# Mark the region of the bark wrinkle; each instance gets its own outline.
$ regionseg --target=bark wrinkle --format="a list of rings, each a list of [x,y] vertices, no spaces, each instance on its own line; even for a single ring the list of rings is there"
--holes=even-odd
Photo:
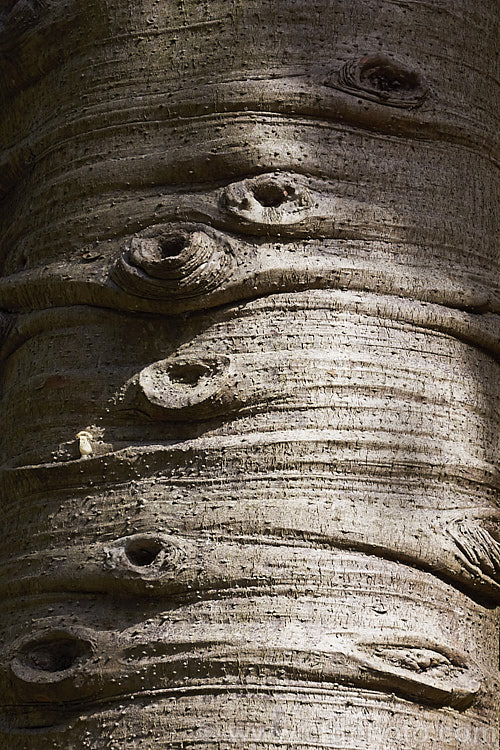
[[[178,0],[8,0],[0,4],[0,494],[3,542],[0,552],[0,748],[21,750],[499,750],[499,683],[500,523],[499,502],[500,329],[499,320],[497,50],[499,11],[497,0],[440,0],[432,3],[385,0]]]

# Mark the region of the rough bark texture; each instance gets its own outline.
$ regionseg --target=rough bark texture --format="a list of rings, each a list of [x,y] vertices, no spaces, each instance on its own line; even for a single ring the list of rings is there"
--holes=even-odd
[[[1,396],[2,620],[0,677],[2,746],[10,750],[195,750],[429,750],[494,750],[498,749],[499,453],[499,259],[497,243],[497,0],[226,0],[3,0],[0,4],[0,177],[2,392]]]

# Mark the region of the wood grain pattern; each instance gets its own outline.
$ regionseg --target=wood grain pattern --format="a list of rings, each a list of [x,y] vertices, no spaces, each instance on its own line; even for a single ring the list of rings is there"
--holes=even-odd
[[[498,134],[495,91],[498,9],[493,0],[379,1],[230,0],[159,2],[151,0],[10,0],[0,5],[0,495],[3,543],[0,552],[0,744],[11,750],[453,750],[498,749],[499,457],[499,373]]]

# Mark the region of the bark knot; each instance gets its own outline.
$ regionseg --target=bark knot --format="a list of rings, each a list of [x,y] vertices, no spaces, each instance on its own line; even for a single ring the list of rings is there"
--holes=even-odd
[[[150,299],[163,299],[201,296],[217,289],[230,275],[234,260],[232,247],[228,238],[221,233],[206,225],[190,224],[174,224],[164,226],[152,227],[126,240],[120,255],[111,271],[111,279],[127,293]]]
[[[420,72],[393,58],[382,54],[378,53],[365,55],[359,59],[350,60],[338,71],[332,72],[323,83],[327,85],[357,96],[391,106],[403,108],[413,108],[422,104],[428,93],[428,88],[423,79]]]

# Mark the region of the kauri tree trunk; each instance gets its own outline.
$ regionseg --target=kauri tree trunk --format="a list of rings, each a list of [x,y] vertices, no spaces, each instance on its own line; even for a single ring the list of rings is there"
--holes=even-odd
[[[497,750],[499,550],[498,522],[499,330],[498,255],[494,220],[498,194],[495,49],[498,41],[498,4],[493,0],[4,0],[0,3],[1,465],[1,747],[10,750],[202,750]]]

